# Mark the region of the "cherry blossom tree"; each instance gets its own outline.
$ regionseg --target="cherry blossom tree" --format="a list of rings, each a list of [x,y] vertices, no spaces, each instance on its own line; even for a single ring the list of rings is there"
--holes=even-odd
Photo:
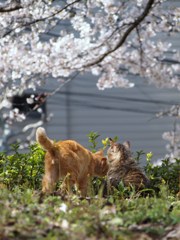
[[[168,152],[165,157],[167,157],[172,161],[174,161],[176,157],[178,160],[180,157],[180,125],[178,122],[178,121],[180,118],[180,105],[173,105],[168,111],[160,112],[157,115],[157,117],[169,117],[173,118],[173,127],[172,131],[164,132],[162,138],[163,136],[163,139],[169,142],[166,147]]]
[[[123,0],[64,0],[60,1],[56,0],[10,0],[8,1],[1,1],[0,10],[0,87],[1,91],[0,100],[1,117],[11,123],[15,120],[23,120],[26,116],[19,113],[17,109],[11,111],[11,99],[15,94],[19,94],[28,89],[32,89],[35,91],[37,87],[43,85],[50,77],[55,81],[59,81],[59,88],[81,73],[90,72],[98,77],[97,87],[101,90],[107,88],[118,87],[127,88],[132,87],[136,84],[128,79],[129,73],[145,78],[148,83],[161,87],[175,88],[180,89],[180,81],[178,77],[180,53],[176,50],[171,49],[171,44],[161,40],[160,33],[172,35],[178,33],[179,21],[178,10],[171,8],[167,9],[166,1],[160,0],[131,0],[127,1]],[[171,65],[167,59],[169,51],[171,54]],[[68,29],[61,27],[64,24],[68,24]],[[33,98],[26,100],[33,101]]]

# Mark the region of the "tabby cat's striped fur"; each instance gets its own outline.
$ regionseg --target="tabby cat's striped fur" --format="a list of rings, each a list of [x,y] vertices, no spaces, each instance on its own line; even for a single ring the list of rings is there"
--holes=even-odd
[[[125,186],[132,186],[136,189],[134,190],[139,190],[143,188],[148,186],[149,182],[148,178],[146,176],[140,168],[132,157],[130,149],[130,145],[128,141],[122,144],[118,143],[115,143],[110,137],[110,146],[107,152],[109,167],[108,173],[107,174],[107,178],[110,186],[117,187],[118,185],[121,181],[123,182]]]

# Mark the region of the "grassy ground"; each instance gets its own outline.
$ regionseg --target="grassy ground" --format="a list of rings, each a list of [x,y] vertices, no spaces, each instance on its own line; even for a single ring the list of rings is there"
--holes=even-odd
[[[180,159],[176,159],[173,163],[168,159],[163,160],[161,166],[155,166],[151,163],[152,153],[146,153],[147,163],[144,169],[148,177],[151,181],[151,197],[141,197],[120,184],[117,191],[105,198],[95,196],[95,193],[100,192],[102,183],[100,179],[94,179],[90,185],[89,194],[90,198],[82,199],[75,195],[70,195],[62,198],[61,196],[47,196],[42,199],[40,196],[41,182],[44,169],[44,152],[37,144],[30,146],[29,152],[25,153],[19,153],[18,145],[13,146],[13,154],[0,153],[0,240],[25,240],[40,239],[55,240],[98,240],[107,239],[111,240],[115,239],[120,240],[148,240],[152,239],[175,240],[180,240],[180,202],[176,196],[179,189],[178,181],[179,177]],[[142,152],[140,151],[135,159],[139,162]],[[96,145],[93,139],[93,150]]]
[[[109,196],[107,200],[101,197],[96,197],[81,199],[74,194],[63,199],[59,196],[49,196],[40,201],[39,193],[31,190],[21,191],[17,188],[12,192],[4,189],[0,191],[0,239],[5,240],[14,239],[12,240],[29,239],[50,239],[54,240],[59,239],[75,239],[79,240],[83,239],[123,239],[127,240],[134,239],[179,239],[178,230],[180,227],[180,202],[174,197],[168,197],[165,190],[160,193],[161,197],[138,197],[134,194],[128,198]]]

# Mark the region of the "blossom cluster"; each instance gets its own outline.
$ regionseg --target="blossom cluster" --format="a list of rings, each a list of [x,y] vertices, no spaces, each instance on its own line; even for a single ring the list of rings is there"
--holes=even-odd
[[[128,29],[132,27],[137,18],[142,14],[148,2],[147,0],[141,1],[116,1],[112,0],[100,1],[66,1],[67,8],[62,4],[58,4],[54,0],[51,5],[49,1],[25,1],[21,1],[20,9],[10,12],[3,12],[0,17],[0,32],[1,36],[0,43],[0,86],[2,90],[1,100],[6,99],[8,95],[15,91],[20,92],[28,88],[34,88],[42,82],[36,79],[47,78],[52,75],[54,78],[63,77],[68,77],[75,71],[90,71],[99,75],[99,79],[97,85],[100,89],[111,87],[131,87],[135,85],[129,82],[127,77],[129,73],[138,74],[143,77],[147,78],[149,82],[161,87],[175,87],[180,89],[180,82],[176,74],[179,70],[178,60],[176,61],[177,50],[172,56],[175,63],[170,65],[164,61],[167,52],[171,51],[171,44],[165,42],[159,37],[159,33],[164,32],[171,34],[177,31],[175,24],[176,16],[172,9],[163,9],[163,4],[159,1],[152,1],[153,3],[146,18],[130,32],[125,41],[120,47],[116,47]],[[55,35],[44,41],[43,34],[53,31],[56,25],[58,30]],[[69,25],[68,29],[61,29],[60,24],[65,22]]]

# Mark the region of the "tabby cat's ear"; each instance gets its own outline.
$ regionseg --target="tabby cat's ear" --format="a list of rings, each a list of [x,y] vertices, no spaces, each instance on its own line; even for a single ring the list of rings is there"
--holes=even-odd
[[[113,138],[109,138],[110,145],[111,147],[114,143],[115,142],[111,139]]]
[[[130,150],[130,142],[129,141],[125,141],[123,144],[126,148]]]

